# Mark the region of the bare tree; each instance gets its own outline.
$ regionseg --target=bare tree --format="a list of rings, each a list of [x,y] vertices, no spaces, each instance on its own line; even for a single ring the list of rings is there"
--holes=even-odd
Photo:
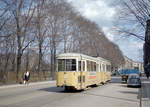
[[[68,17],[69,15],[67,14],[71,11],[67,9],[70,7],[68,6],[67,6],[66,2],[65,2],[62,0],[56,0],[54,1],[50,1],[47,6],[47,20],[48,24],[47,25],[48,31],[48,35],[50,47],[51,57],[51,71],[53,76],[54,76],[54,72],[56,69],[56,55],[57,51],[56,53],[58,47],[62,40],[64,43],[64,52],[66,52],[66,45],[68,32],[67,31],[69,22]]]
[[[15,30],[17,41],[17,67],[16,74],[17,72],[16,77],[18,81],[18,73],[20,70],[21,62],[21,58],[25,49],[26,49],[33,40],[31,40],[27,42],[25,42],[26,38],[27,35],[26,35],[29,25],[34,13],[34,5],[33,0],[23,1],[25,0],[11,0],[13,1],[7,0],[2,0],[3,3],[8,7],[10,7],[9,12],[14,19],[15,23],[14,22],[15,26]]]
[[[138,38],[142,40],[144,40],[145,35],[144,34],[146,33],[144,33],[146,29],[146,22],[149,18],[150,13],[150,9],[149,7],[150,1],[148,0],[124,0],[120,1],[120,3],[121,4],[119,8],[118,7],[119,12],[118,10],[119,16],[119,25],[117,21],[117,26],[115,30],[116,30],[120,33],[123,33],[129,36],[133,36]]]
[[[42,52],[44,41],[46,34],[47,29],[45,24],[46,22],[45,23],[46,18],[46,14],[44,6],[45,6],[45,0],[39,0],[37,4],[36,10],[35,25],[36,29],[35,27],[36,31],[36,37],[38,41],[39,52],[38,71],[39,73],[42,69],[42,60],[43,52]]]
[[[118,27],[117,25],[117,29],[120,33],[124,33],[125,35],[132,36],[136,37],[143,41],[145,41],[144,48],[144,67],[146,67],[150,62],[149,57],[150,47],[149,43],[150,45],[150,40],[148,39],[150,35],[149,34],[150,18],[149,20],[150,16],[150,0],[131,0],[125,1],[126,0],[122,1],[121,0],[120,14],[118,15],[120,15],[119,19],[120,17],[120,22],[123,23],[125,23],[123,24],[127,26],[122,26],[122,25]],[[146,69],[145,70],[146,72]]]

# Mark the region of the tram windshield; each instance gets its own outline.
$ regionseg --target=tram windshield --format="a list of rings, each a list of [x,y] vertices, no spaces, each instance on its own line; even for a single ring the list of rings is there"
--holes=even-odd
[[[58,71],[76,71],[76,60],[74,59],[58,59]]]

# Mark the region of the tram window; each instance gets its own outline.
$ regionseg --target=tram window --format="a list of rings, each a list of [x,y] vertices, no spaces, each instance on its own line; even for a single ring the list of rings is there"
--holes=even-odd
[[[86,71],[85,70],[85,62],[83,60],[82,67],[83,67],[82,70],[81,69],[81,61],[78,61],[78,67],[79,71]]]
[[[96,64],[96,71],[99,72],[99,64]]]
[[[81,71],[81,61],[78,61],[78,70]]]
[[[71,61],[72,60],[68,59],[66,61],[66,71],[70,71],[71,69]]]
[[[101,65],[100,63],[100,67],[99,71],[101,71]]]
[[[90,71],[90,63],[91,62],[87,61],[87,71]]]
[[[83,71],[85,71],[85,62],[83,60]]]
[[[74,59],[72,59],[72,71],[76,71],[76,60]]]
[[[66,71],[75,71],[76,69],[76,60],[74,59],[66,59]]]
[[[88,64],[89,68],[89,71],[92,71],[92,63],[93,62],[89,61],[89,66]]]
[[[91,71],[94,71],[94,64],[95,63],[91,62]]]
[[[107,65],[106,68],[109,73],[111,70],[111,66],[109,65]]]
[[[89,64],[90,66],[90,70],[88,71],[92,71],[92,63],[91,60]]]
[[[89,62],[89,71],[91,71],[92,67],[92,65],[90,61]]]
[[[65,71],[65,60],[63,59],[59,59],[58,62],[58,71]]]
[[[103,65],[103,72],[105,72],[105,65],[103,63],[102,67]]]
[[[96,71],[96,63],[94,61],[94,71]]]
[[[96,71],[96,63],[91,61],[87,61],[87,71]]]
[[[58,62],[58,71],[76,71],[76,60],[74,59],[59,59]]]

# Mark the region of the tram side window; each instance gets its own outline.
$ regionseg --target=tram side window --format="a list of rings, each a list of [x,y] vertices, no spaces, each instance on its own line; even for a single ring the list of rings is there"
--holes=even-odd
[[[103,65],[103,72],[105,72],[105,65],[103,63],[102,67]]]
[[[76,60],[74,59],[59,59],[58,62],[58,70],[61,71],[76,71]]]
[[[78,61],[78,68],[80,72],[81,70],[81,61]]]
[[[85,62],[83,62],[83,71],[85,71]]]
[[[85,71],[85,62],[83,60],[82,65],[82,70],[81,69],[81,61],[78,61],[78,69],[79,71]]]
[[[96,63],[91,61],[87,61],[87,71],[96,71]]]
[[[76,60],[74,59],[66,59],[66,71],[76,71]]]
[[[96,63],[94,61],[94,67],[93,71],[96,71]]]
[[[96,71],[99,72],[99,64],[96,64]]]
[[[72,70],[75,71],[76,69],[76,60],[74,58],[72,61]]]
[[[90,71],[90,63],[91,62],[87,61],[87,71]]]
[[[109,73],[111,70],[111,66],[109,65],[107,65],[106,68]]]
[[[90,71],[94,71],[94,64],[91,60],[90,62],[91,67]]]
[[[71,71],[71,63],[72,63],[70,59],[67,59],[66,62],[66,71]]]
[[[101,65],[100,63],[100,67],[99,71],[103,71],[101,69]]]

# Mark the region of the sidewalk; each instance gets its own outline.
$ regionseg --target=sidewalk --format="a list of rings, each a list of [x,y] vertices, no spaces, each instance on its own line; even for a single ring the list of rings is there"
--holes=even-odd
[[[26,84],[14,84],[12,85],[4,85],[0,86],[0,89],[13,88],[18,87],[22,87],[26,86]],[[32,85],[33,86],[34,85],[38,85],[51,83],[55,83],[57,81],[53,80],[49,80],[51,81],[45,81],[35,82],[31,82],[27,85]]]
[[[142,94],[142,107],[150,107],[150,77],[149,79],[143,78],[142,81],[142,88],[141,86]]]

